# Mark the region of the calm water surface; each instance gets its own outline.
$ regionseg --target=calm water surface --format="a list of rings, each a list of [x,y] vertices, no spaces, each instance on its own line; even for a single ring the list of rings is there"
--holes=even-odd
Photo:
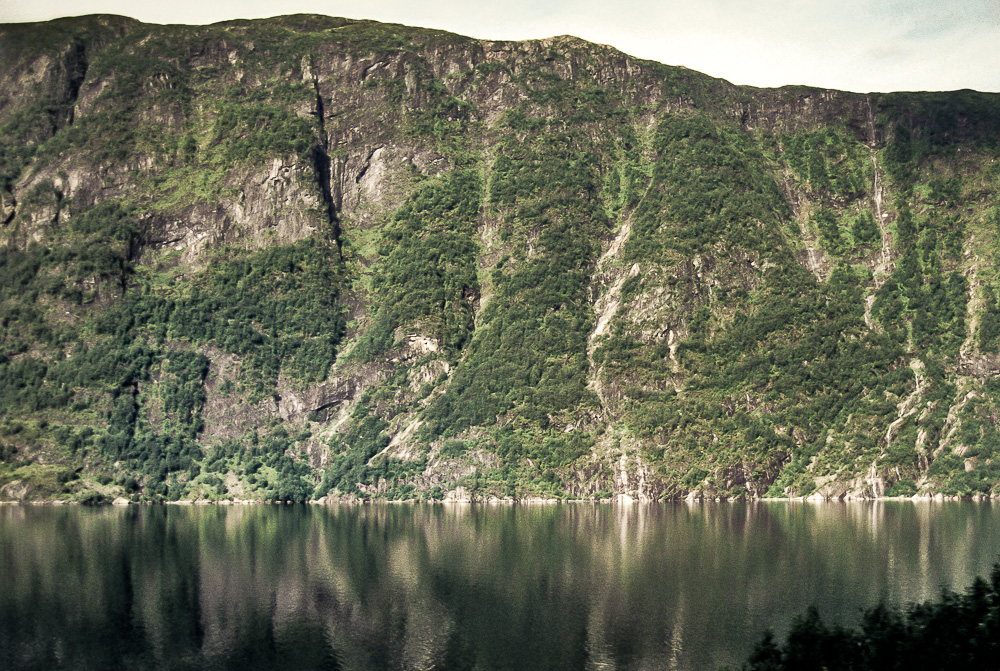
[[[433,505],[320,508],[299,506],[71,508],[0,507],[0,668],[145,669],[711,669],[741,662],[765,627],[786,630],[793,616],[814,603],[825,617],[850,625],[858,621],[859,609],[884,599],[896,603],[937,597],[943,584],[962,590],[975,575],[985,575],[1000,553],[1000,505],[964,503],[767,503],[739,504],[493,506]]]

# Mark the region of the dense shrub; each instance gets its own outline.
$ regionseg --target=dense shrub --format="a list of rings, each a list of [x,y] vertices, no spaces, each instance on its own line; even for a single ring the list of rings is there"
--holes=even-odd
[[[930,601],[901,608],[882,604],[864,611],[861,626],[855,629],[826,624],[814,608],[796,619],[783,643],[776,642],[772,633],[766,633],[741,668],[745,671],[836,671],[937,670],[955,667],[970,669],[994,669],[1000,654],[1000,565],[995,565],[989,581],[977,578],[963,594],[944,589],[939,601]]]

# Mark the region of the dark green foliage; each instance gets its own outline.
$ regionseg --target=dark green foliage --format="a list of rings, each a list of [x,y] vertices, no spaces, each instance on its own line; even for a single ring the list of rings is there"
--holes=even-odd
[[[962,188],[961,178],[957,177],[949,178],[943,178],[939,177],[933,179],[928,183],[929,191],[929,199],[933,202],[953,206],[960,200]]]
[[[175,415],[178,424],[190,427],[196,432],[202,428],[194,415],[206,401],[203,383],[209,369],[209,360],[201,354],[183,351],[177,351],[169,354],[162,367],[163,373],[168,380],[163,386],[163,409],[165,413]]]
[[[773,178],[763,166],[763,157],[745,134],[716,126],[705,116],[687,117],[668,115],[661,119],[653,142],[657,157],[653,169],[652,184],[636,211],[634,229],[625,252],[626,261],[659,261],[665,264],[704,251],[714,245],[736,245],[756,251],[772,253],[782,246],[779,238],[780,220],[787,215],[787,207]]]
[[[93,236],[98,240],[106,242],[131,244],[139,229],[132,211],[119,200],[106,200],[100,202],[71,219],[72,228],[82,234],[88,236]]]
[[[69,110],[63,105],[52,103],[36,103],[19,111],[5,124],[0,129],[0,193],[9,192],[15,182],[41,145],[57,132]]]
[[[856,279],[848,275],[834,275],[823,291],[778,295],[732,327],[724,336],[713,343],[707,353],[717,362],[719,372],[707,379],[725,387],[734,384],[750,388],[764,386],[772,391],[765,397],[794,399],[799,394],[812,399],[811,403],[824,403],[823,391],[841,393],[863,388],[864,374],[880,375],[879,371],[896,359],[900,352],[894,345],[865,330],[852,288],[856,292]],[[821,423],[833,417],[814,417]],[[814,319],[817,312],[825,317],[821,320]]]
[[[522,416],[543,426],[551,415],[589,401],[586,389],[586,332],[592,318],[587,296],[588,272],[598,252],[592,241],[608,227],[606,216],[596,200],[594,157],[582,150],[580,138],[570,133],[549,132],[529,142],[511,142],[504,158],[497,160],[490,186],[491,200],[509,208],[501,234],[513,243],[516,259],[500,262],[491,275],[496,294],[483,313],[481,321],[468,347],[468,357],[456,371],[447,392],[424,413],[437,434],[452,435],[469,426],[491,422],[512,409]],[[539,251],[532,258],[525,258],[524,247],[530,239]]]
[[[885,164],[888,171],[897,181],[904,184],[912,177],[914,156],[911,133],[908,127],[902,123],[896,123],[891,141],[885,151]]]
[[[899,214],[896,222],[897,246],[903,248],[913,243],[913,239],[917,232],[913,214],[909,206],[904,199],[897,203]]]
[[[297,437],[290,435],[280,423],[274,422],[263,436],[254,431],[239,441],[227,441],[216,444],[205,455],[202,463],[205,471],[210,474],[201,477],[201,482],[215,489],[215,494],[225,494],[221,476],[230,473],[236,475],[247,487],[265,500],[302,502],[308,499],[314,490],[313,470],[308,463],[296,458],[294,449]],[[198,466],[194,466],[190,472],[196,477]]]
[[[960,251],[948,242],[956,225],[951,219],[943,217],[919,222],[919,228],[908,208],[904,207],[897,222],[897,231],[902,254],[892,274],[876,294],[872,307],[872,316],[886,325],[903,326],[909,324],[912,341],[918,348],[954,355],[965,338],[965,324],[968,283],[965,277],[956,270],[945,276],[941,260],[958,257]]]
[[[103,93],[104,97],[126,105],[136,105],[151,92],[162,101],[188,101],[191,93],[187,80],[187,73],[168,55],[158,52],[163,43],[159,40],[146,41],[141,51],[134,52],[129,49],[117,49],[113,47],[102,53],[95,63],[93,75],[97,77],[113,76],[114,86]]]
[[[207,272],[203,282],[194,285],[189,295],[178,299],[160,298],[152,294],[137,305],[158,338],[185,339],[195,342],[211,342],[224,350],[247,356],[242,381],[253,399],[263,398],[273,389],[279,369],[284,369],[300,380],[322,380],[337,357],[337,347],[345,328],[339,297],[339,259],[335,249],[323,243],[310,240],[292,246],[273,247],[253,255],[224,262]]]
[[[915,495],[917,492],[917,487],[913,480],[901,480],[895,483],[885,491],[885,496],[890,497],[894,497],[898,496],[907,497]]]
[[[828,253],[842,257],[850,255],[859,251],[863,252],[877,245],[881,241],[880,231],[870,210],[864,209],[851,216],[840,215],[833,209],[821,206],[813,212],[812,222],[820,234],[822,245]]]
[[[424,81],[421,92],[426,99],[420,107],[410,111],[409,116],[410,126],[413,134],[431,137],[460,164],[465,165],[471,162],[463,151],[466,139],[465,135],[473,118],[475,107],[461,98],[451,95],[440,80],[430,77],[429,73]],[[389,86],[390,95],[401,95],[405,88]]]
[[[3,25],[4,39],[0,47],[3,58],[28,60],[43,54],[53,54],[61,52],[67,45],[80,44],[87,46],[92,46],[106,43],[141,25],[138,21],[124,16],[104,15],[91,15],[55,19],[50,21],[34,23],[9,23]]]
[[[928,474],[935,482],[939,491],[948,495],[966,497],[993,494],[1000,474],[1000,466],[997,462],[997,447],[1000,443],[1000,435],[996,427],[997,403],[996,383],[987,384],[982,394],[967,400],[959,415],[961,420],[960,430],[952,435],[952,444],[936,458],[928,470]]]
[[[866,192],[868,187],[871,162],[867,148],[856,140],[831,128],[827,128],[818,131],[782,137],[782,155],[801,180],[808,183],[810,189],[819,196],[837,196],[848,199],[858,198]]]
[[[745,671],[836,671],[937,670],[955,667],[974,669],[993,669],[1000,650],[1000,565],[995,565],[989,582],[978,577],[963,594],[944,589],[939,601],[929,601],[902,608],[880,605],[864,611],[860,627],[855,629],[826,625],[815,608],[795,619],[784,643],[776,643],[772,633],[766,633],[741,668]]]
[[[388,427],[386,422],[371,414],[356,412],[355,416],[360,420],[353,424],[351,430],[342,440],[343,452],[334,458],[324,477],[324,481],[328,481],[331,486],[341,488],[345,492],[357,491],[356,487],[359,482],[364,482],[364,471],[369,460],[388,445],[389,439],[383,430]]]
[[[89,16],[31,24],[4,24],[0,41],[0,58],[13,73],[30,64],[44,64],[48,66],[39,70],[43,77],[17,93],[19,100],[5,110],[5,117],[0,125],[0,194],[8,191],[41,146],[61,131],[67,130],[74,121],[74,104],[87,74],[88,61],[110,43],[136,25],[135,21],[122,17],[101,17]]]
[[[851,235],[855,243],[865,245],[878,243],[880,240],[880,231],[872,213],[870,210],[864,209],[851,220],[850,229]]]
[[[1000,302],[995,291],[989,287],[984,287],[984,307],[979,317],[978,341],[980,349],[985,352],[994,352],[1000,349]]]
[[[732,321],[725,331],[712,338],[692,327],[692,337],[677,349],[685,368],[693,372],[682,394],[629,391],[628,420],[638,435],[650,438],[649,458],[669,469],[691,470],[689,459],[700,459],[709,452],[717,464],[731,458],[755,458],[767,463],[787,464],[773,495],[781,495],[817,452],[811,447],[831,427],[841,425],[851,416],[855,422],[874,413],[903,351],[894,339],[872,332],[864,325],[859,285],[863,278],[841,265],[825,284],[810,289],[808,283],[759,297],[750,310]],[[618,365],[643,366],[651,383],[657,370],[669,376],[670,366],[663,363],[667,355],[665,343],[658,348],[633,350],[632,363],[619,359]],[[778,426],[795,426],[801,447],[779,430]],[[853,439],[853,451],[867,450],[864,439]],[[690,477],[683,486],[691,489],[705,477]],[[720,437],[709,443],[705,435]]]
[[[813,214],[813,221],[820,233],[825,248],[835,254],[843,254],[845,250],[845,241],[843,238],[840,227],[835,214],[831,210],[824,208],[820,208]]]
[[[312,126],[309,121],[300,117],[283,106],[262,103],[248,104],[244,101],[238,102],[220,102],[215,116],[210,143],[218,146],[214,149],[223,164],[229,165],[235,162],[261,162],[273,156],[296,156],[304,159],[314,143]]]
[[[152,284],[125,285],[131,269],[124,255],[135,241],[136,229],[127,211],[111,200],[73,218],[73,230],[84,238],[68,247],[30,247],[24,252],[9,249],[0,261],[11,272],[3,274],[3,311],[19,328],[6,330],[5,349],[12,354],[24,348],[18,336],[40,339],[50,347],[70,348],[71,356],[48,360],[29,357],[1,361],[4,408],[35,412],[66,407],[78,400],[108,393],[111,401],[99,445],[109,458],[121,460],[143,474],[144,492],[153,497],[171,496],[166,479],[191,468],[200,457],[201,408],[206,399],[203,383],[208,371],[208,361],[202,354],[174,347],[165,350],[164,343],[210,344],[245,357],[238,381],[252,402],[271,395],[280,369],[297,379],[322,380],[335,360],[344,325],[338,294],[339,257],[332,248],[310,241],[291,247],[273,247],[263,252],[222,262],[188,285],[186,292],[163,295]],[[62,267],[63,281],[110,276],[124,294],[120,301],[93,317],[90,337],[85,341],[71,332],[54,331],[34,305],[44,293],[71,298],[73,285],[49,285],[43,280],[50,267]],[[313,485],[299,486],[294,479],[276,486],[275,497],[301,499],[312,492]],[[139,385],[156,377],[155,394],[139,393]]]
[[[392,347],[395,329],[421,321],[420,332],[434,335],[449,354],[459,351],[472,335],[474,307],[480,290],[476,270],[477,247],[475,239],[481,196],[478,172],[462,170],[421,186],[396,213],[380,250],[381,266],[374,288],[379,292],[382,304],[365,336],[354,352],[355,358],[372,359]]]
[[[466,441],[456,440],[446,440],[439,451],[439,456],[446,458],[454,458],[462,456],[468,447]]]
[[[86,346],[75,330],[51,319],[52,309],[45,306],[56,298],[74,305],[89,303],[103,293],[118,293],[124,287],[131,272],[129,260],[136,229],[131,214],[116,201],[106,201],[92,211],[73,219],[73,232],[64,245],[43,246],[33,243],[22,250],[9,245],[0,252],[0,323],[4,327],[0,353],[0,378],[5,389],[1,403],[9,409],[22,408],[34,411],[65,406],[73,400],[75,387],[111,380],[115,388],[129,376],[110,371],[117,368],[143,370],[146,356],[135,356],[131,342],[121,341],[116,351],[103,349],[103,343],[96,348]],[[34,347],[49,352],[69,351],[71,355],[52,360],[28,356],[15,361],[8,358],[28,351]],[[123,361],[132,354],[132,362]]]

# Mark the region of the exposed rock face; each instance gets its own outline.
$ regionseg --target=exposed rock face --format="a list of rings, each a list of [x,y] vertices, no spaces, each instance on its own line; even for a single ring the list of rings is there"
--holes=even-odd
[[[25,500],[31,491],[30,485],[19,480],[13,480],[4,485],[0,491],[0,495],[5,500],[21,501]]]
[[[150,26],[116,16],[0,27],[0,221],[4,243],[3,460],[73,465],[96,477],[117,459],[125,469],[107,486],[153,498],[363,496],[717,498],[775,495],[840,497],[992,493],[1000,474],[995,458],[1000,331],[999,97],[978,93],[861,95],[801,87],[767,90],[744,88],[565,36],[517,43],[476,40],[435,31],[313,15],[197,26]],[[5,498],[16,498],[15,481],[1,482]]]

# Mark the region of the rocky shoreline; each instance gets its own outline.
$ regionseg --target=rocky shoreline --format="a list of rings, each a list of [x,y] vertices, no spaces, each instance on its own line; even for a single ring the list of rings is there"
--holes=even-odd
[[[868,503],[895,502],[934,503],[969,501],[974,502],[992,502],[995,498],[987,495],[959,496],[948,496],[943,494],[887,497],[852,497],[828,498],[817,495],[790,498],[768,497],[697,498],[692,497],[657,500],[620,495],[611,498],[593,499],[522,498],[474,497],[455,497],[438,500],[410,498],[394,500],[372,499],[360,499],[353,497],[329,497],[303,502],[307,505],[325,506],[352,505],[462,504],[467,505],[536,505],[581,504],[641,505],[674,503],[697,504],[730,503]],[[70,501],[55,499],[20,501],[16,500],[0,501],[0,506],[113,506],[146,505],[195,506],[290,505],[297,503],[293,501],[272,501],[245,499],[229,499],[211,500],[207,499],[168,501],[132,501],[119,496],[115,500],[96,502]]]

